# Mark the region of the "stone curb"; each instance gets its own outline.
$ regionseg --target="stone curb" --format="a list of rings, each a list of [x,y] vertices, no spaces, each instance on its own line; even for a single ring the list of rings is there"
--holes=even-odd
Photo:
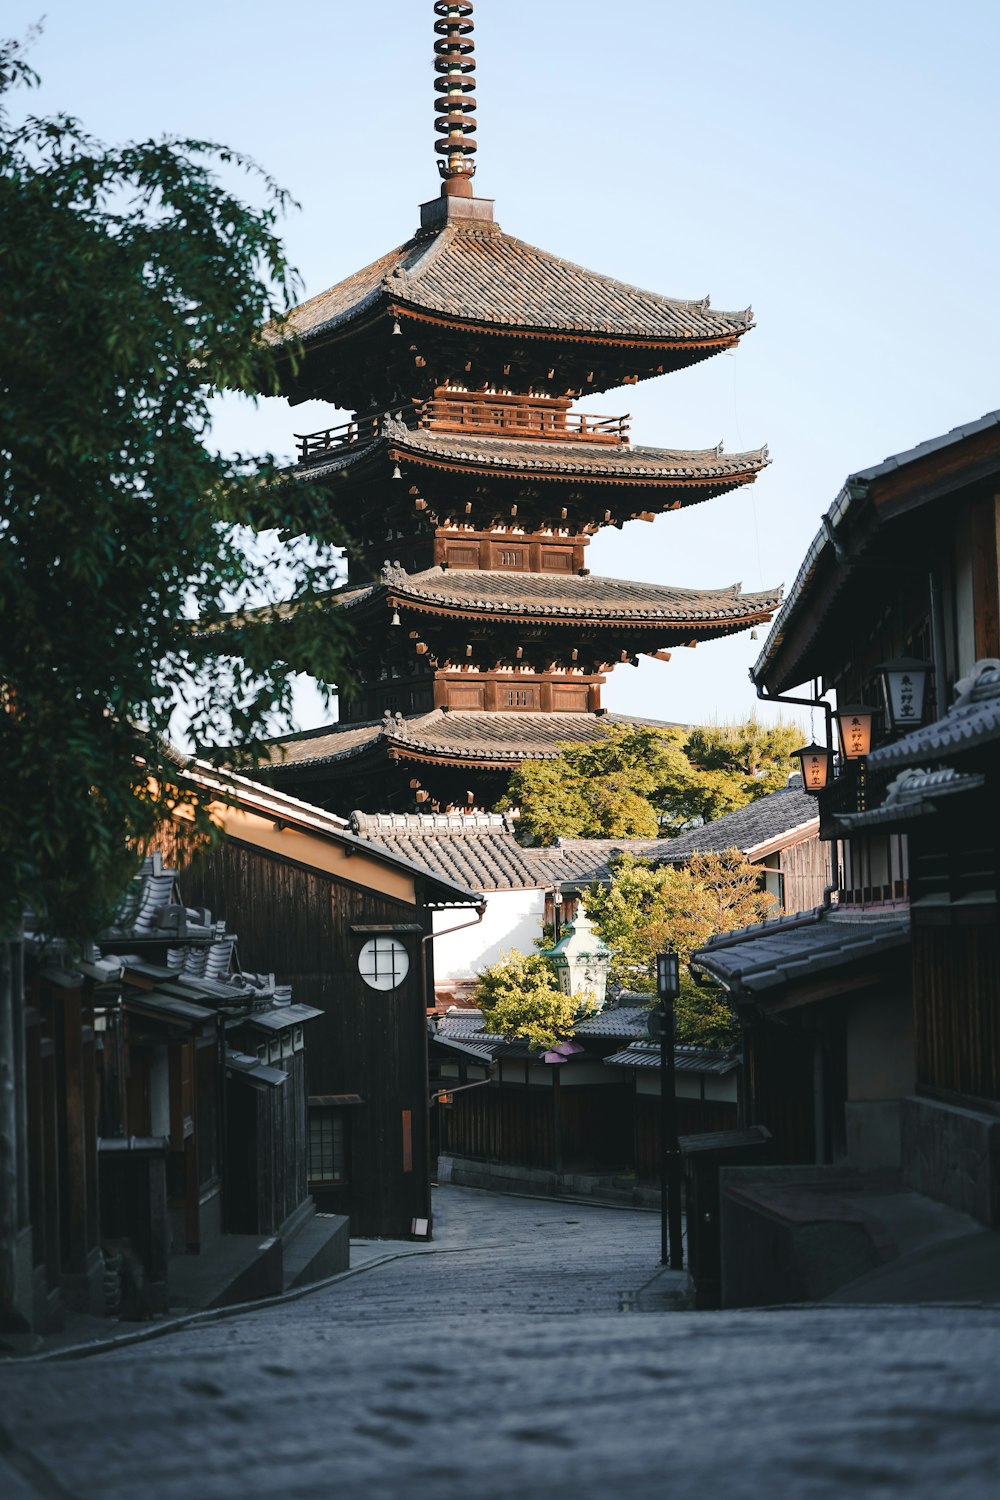
[[[0,1364],[22,1364],[81,1359],[153,1340],[189,1328],[217,1322],[249,1312],[277,1307],[294,1302],[370,1270],[398,1260],[426,1255],[458,1253],[500,1247],[483,1245],[450,1247],[431,1245],[409,1250],[396,1251],[371,1259],[363,1264],[273,1296],[235,1304],[226,1307],[206,1309],[160,1321],[149,1327],[112,1338],[89,1340],[84,1343],[27,1355],[11,1355],[0,1358]]]
[[[397,1260],[431,1254],[459,1253],[487,1248],[503,1248],[499,1244],[492,1247],[483,1245],[450,1247],[432,1244],[390,1252],[328,1277],[271,1297],[233,1304],[227,1307],[206,1309],[159,1321],[155,1325],[115,1337],[89,1340],[83,1343],[26,1355],[0,1355],[0,1365],[8,1363],[25,1364],[80,1359],[153,1340],[187,1328],[210,1324],[244,1313],[280,1306],[335,1285],[347,1279]],[[465,1191],[481,1192],[492,1197],[510,1197],[529,1201],[660,1215],[658,1210],[635,1205],[621,1205],[588,1198],[496,1191],[484,1188],[469,1188]]]

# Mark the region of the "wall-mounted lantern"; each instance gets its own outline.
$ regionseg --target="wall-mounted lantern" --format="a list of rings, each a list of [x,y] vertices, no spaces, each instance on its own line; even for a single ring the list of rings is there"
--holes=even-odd
[[[885,707],[887,730],[894,735],[899,735],[922,724],[924,720],[930,664],[923,660],[902,657],[879,664],[878,669]]]
[[[836,710],[842,754],[846,760],[856,760],[866,757],[871,751],[873,722],[875,710],[865,705],[847,705]]]
[[[803,785],[803,789],[810,794],[817,795],[831,783],[833,778],[833,752],[826,747],[813,743],[802,747],[794,753],[800,758]]]

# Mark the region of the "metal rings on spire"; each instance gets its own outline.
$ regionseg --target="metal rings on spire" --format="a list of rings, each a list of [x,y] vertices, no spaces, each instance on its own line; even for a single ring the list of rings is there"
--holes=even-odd
[[[444,180],[465,179],[466,188],[475,170],[473,158],[477,148],[474,136],[476,128],[475,67],[471,0],[435,0],[434,44],[436,80],[435,123],[438,138],[435,142],[439,170]]]

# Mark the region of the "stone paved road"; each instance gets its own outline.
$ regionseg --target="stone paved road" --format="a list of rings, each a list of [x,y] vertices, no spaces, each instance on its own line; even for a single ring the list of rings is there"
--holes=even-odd
[[[837,1308],[712,1314],[669,1311],[620,1311],[657,1277],[658,1225],[654,1216],[572,1205],[501,1199],[448,1187],[438,1197],[441,1253],[409,1255],[305,1298],[87,1360],[0,1365],[0,1493],[4,1500],[250,1500],[271,1495],[287,1500],[601,1500],[607,1496],[727,1500],[908,1496],[950,1500],[1000,1497],[1000,1311],[971,1308]]]

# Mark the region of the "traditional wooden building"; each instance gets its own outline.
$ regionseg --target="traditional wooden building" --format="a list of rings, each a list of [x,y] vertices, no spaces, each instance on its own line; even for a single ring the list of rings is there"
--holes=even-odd
[[[849,837],[893,834],[906,839],[910,914],[913,1090],[902,1101],[900,1128],[902,1164],[908,1184],[1000,1229],[1000,754],[1000,661],[994,656],[976,664],[958,686],[954,704],[940,719],[876,750],[869,763],[874,773],[893,776],[882,804],[838,820]]]
[[[245,778],[195,763],[185,772],[212,801],[212,816],[227,836],[185,868],[185,890],[199,905],[238,904],[243,930],[241,951],[247,964],[269,964],[279,985],[291,985],[296,1000],[314,1013],[305,1065],[308,1117],[308,1189],[321,1211],[349,1215],[354,1235],[403,1238],[431,1232],[426,1012],[433,1005],[435,913],[448,913],[447,928],[479,923],[485,903],[478,891],[356,837],[344,820]]]
[[[8,1143],[17,1145],[10,1177],[17,1223],[12,1233],[2,1221],[2,1247],[16,1258],[0,1294],[0,1327],[46,1333],[62,1325],[67,1311],[145,1319],[177,1305],[209,1306],[281,1290],[292,1279],[342,1268],[347,1262],[347,1221],[317,1222],[307,1183],[304,1030],[321,1012],[297,1003],[272,974],[250,973],[240,966],[236,936],[204,910],[184,906],[176,873],[154,852],[129,886],[113,925],[80,957],[29,928],[19,946],[5,946],[2,1039],[11,1081]]]
[[[992,413],[849,476],[826,516],[752,673],[766,696],[781,695],[811,682],[814,696],[833,695],[838,706],[870,705],[875,709],[873,751],[865,760],[841,759],[837,778],[817,797],[821,836],[837,847],[834,905],[814,929],[816,961],[809,970],[808,959],[772,993],[785,1012],[785,1033],[804,1028],[814,1065],[810,1082],[804,1062],[795,1071],[808,1099],[806,1115],[815,1122],[814,1160],[833,1162],[843,1152],[859,1165],[900,1165],[902,1102],[920,1085],[915,1062],[913,978],[910,946],[890,959],[899,931],[910,934],[912,861],[907,829],[892,816],[857,818],[882,806],[895,765],[892,726],[886,721],[880,664],[897,659],[925,662],[928,686],[920,722],[941,717],[978,659],[1000,657],[997,494],[1000,490],[1000,415]],[[837,933],[842,953],[858,942],[855,959],[836,978],[821,955]],[[761,1107],[782,1078],[793,1075],[779,1068],[760,1096]],[[801,986],[802,1000],[790,1006],[791,986]],[[973,1029],[969,1045],[979,1047],[983,1038]],[[897,977],[886,982],[886,963]]]
[[[871,753],[846,743],[833,780],[817,795],[821,834],[836,850],[834,885],[824,905],[769,927],[719,938],[694,957],[703,970],[725,985],[745,1023],[744,1122],[769,1129],[774,1162],[790,1164],[789,1193],[796,1190],[795,1168],[811,1169],[813,1183],[827,1172],[827,1203],[835,1204],[836,1173],[896,1173],[896,1180],[995,1226],[1000,1220],[1000,979],[997,964],[998,837],[995,775],[1000,634],[1000,413],[993,413],[848,477],[817,534],[752,673],[763,695],[776,699],[809,683],[819,708],[830,694],[849,725],[866,705],[874,710]],[[760,1279],[781,1296],[791,1282],[760,1267]],[[772,1225],[782,1216],[776,1177],[767,1208]],[[901,659],[898,697],[886,674]],[[755,1212],[744,1188],[739,1223]],[[918,675],[928,681],[924,699],[913,690]],[[755,1295],[744,1276],[738,1296]]]
[[[378,260],[295,309],[289,321],[302,351],[285,369],[284,391],[291,402],[320,399],[354,412],[349,421],[300,436],[300,476],[323,488],[331,512],[356,539],[352,565],[359,578],[329,596],[328,608],[356,627],[358,688],[342,697],[338,724],[277,741],[271,773],[277,785],[336,810],[491,806],[522,759],[552,753],[559,740],[594,737],[601,732],[601,688],[613,667],[733,633],[771,618],[779,591],[744,594],[738,585],[703,590],[591,576],[586,563],[588,542],[601,528],[648,520],[751,483],[767,462],[766,449],[737,454],[632,445],[628,417],[573,409],[574,400],[680,370],[734,346],[753,325],[751,311],[729,312],[648,292],[576,265],[506,234],[494,220],[493,202],[473,195],[474,110],[471,3],[436,3],[440,196],[421,206],[418,232]]]
[[[485,1031],[481,1011],[456,1009],[434,1019],[431,1029],[431,1069],[439,1103],[433,1123],[440,1174],[459,1184],[519,1190],[573,1191],[573,1178],[599,1178],[611,1195],[657,1186],[661,1161],[660,1048],[649,1037],[649,1008],[640,996],[623,996],[621,1002],[578,1024],[572,1046],[543,1055],[522,1040],[506,1041]],[[681,1131],[717,1130],[737,1124],[738,1050],[679,1045],[675,1050],[677,1115]]]

